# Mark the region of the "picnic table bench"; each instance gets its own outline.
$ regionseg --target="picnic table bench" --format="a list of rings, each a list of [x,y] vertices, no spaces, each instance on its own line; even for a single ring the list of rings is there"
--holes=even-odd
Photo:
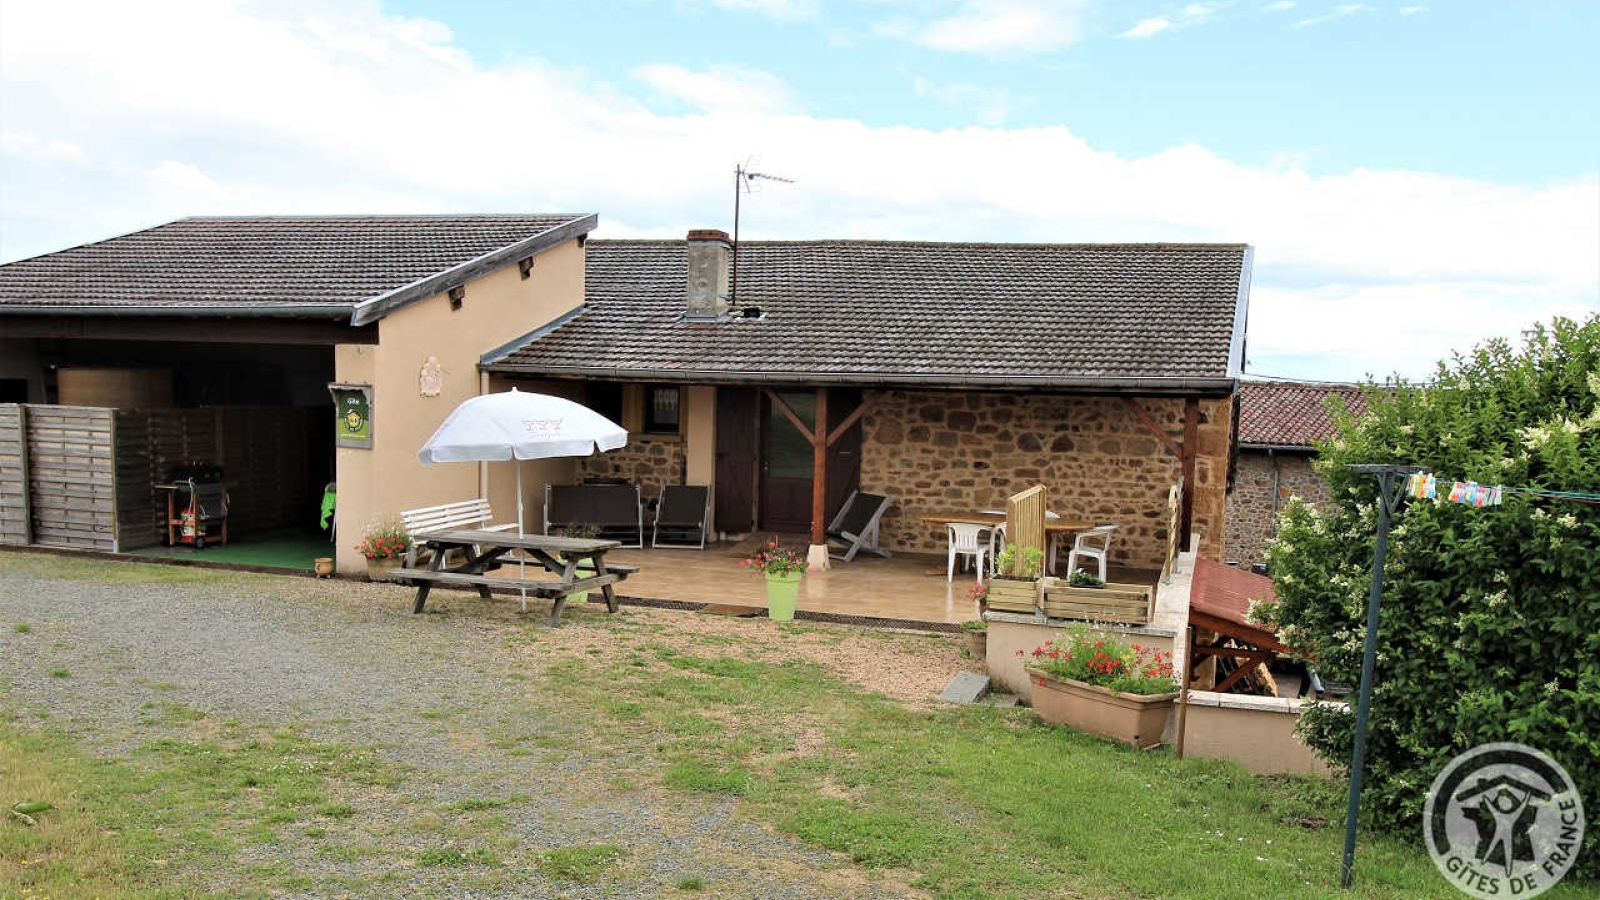
[[[463,529],[430,531],[417,537],[406,557],[405,566],[389,571],[387,580],[417,585],[413,614],[420,614],[434,584],[476,587],[483,599],[491,598],[491,589],[525,590],[527,594],[553,599],[551,625],[557,625],[569,595],[600,588],[609,611],[615,613],[618,607],[613,585],[638,571],[638,567],[605,563],[604,554],[621,546],[618,541],[534,535],[518,536],[497,531]],[[490,568],[515,562],[502,559],[513,550],[521,553],[528,564],[557,575],[558,580],[529,580],[483,574]],[[446,561],[450,550],[460,551],[465,561],[448,567]],[[426,569],[416,565],[419,552],[431,551]]]

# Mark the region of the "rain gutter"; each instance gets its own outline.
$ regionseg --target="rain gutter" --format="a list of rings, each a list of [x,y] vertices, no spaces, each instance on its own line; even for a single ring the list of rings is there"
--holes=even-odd
[[[353,307],[352,303],[274,303],[270,305],[248,306],[236,303],[226,304],[171,306],[147,306],[96,304],[22,304],[10,306],[0,306],[0,317],[15,315],[43,315],[183,317],[249,318],[322,318],[345,319],[350,317]]]
[[[589,378],[615,380],[654,380],[684,382],[814,385],[838,384],[859,386],[972,388],[979,389],[1019,388],[1041,390],[1078,390],[1086,392],[1121,392],[1146,394],[1161,392],[1232,394],[1237,380],[1230,377],[1082,377],[999,375],[936,375],[829,372],[785,373],[699,369],[645,368],[593,366],[523,366],[501,363],[481,365],[484,369],[501,374],[561,378]]]

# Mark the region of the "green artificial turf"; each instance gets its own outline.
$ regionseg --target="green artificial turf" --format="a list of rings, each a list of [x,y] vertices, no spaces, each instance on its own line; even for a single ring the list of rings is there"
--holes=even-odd
[[[203,551],[184,546],[173,547],[157,546],[129,551],[136,555],[160,558],[180,558],[201,561],[309,571],[317,557],[332,557],[336,546],[318,533],[301,530],[281,530],[233,537],[227,545],[209,543]]]

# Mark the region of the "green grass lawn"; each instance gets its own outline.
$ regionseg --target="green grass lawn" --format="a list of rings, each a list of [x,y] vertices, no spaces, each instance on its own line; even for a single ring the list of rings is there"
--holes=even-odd
[[[846,854],[862,866],[885,869],[938,898],[1107,897],[1214,898],[1241,894],[1277,897],[1459,897],[1419,848],[1382,835],[1363,834],[1358,853],[1358,883],[1351,893],[1337,888],[1344,784],[1309,778],[1259,778],[1230,763],[1177,759],[1167,750],[1141,751],[1040,722],[1030,711],[951,707],[923,712],[853,689],[814,664],[762,664],[717,653],[698,656],[648,639],[622,662],[576,661],[559,665],[548,685],[594,710],[601,730],[648,762],[643,767],[674,789],[738,796],[744,811],[810,843]],[[1552,899],[1594,895],[1569,885],[1548,894]]]
[[[270,864],[237,863],[234,851],[245,845],[272,845],[286,829],[307,827],[327,814],[329,793],[342,786],[385,787],[401,777],[369,750],[306,741],[294,729],[265,733],[230,724],[211,729],[212,736],[190,740],[159,739],[146,742],[127,760],[109,761],[84,754],[70,739],[0,720],[0,807],[23,800],[46,800],[53,808],[37,814],[31,827],[11,819],[0,824],[0,897],[176,900],[269,897],[283,878]],[[177,704],[168,704],[158,715],[180,724],[205,718]],[[246,887],[214,892],[195,885],[194,874],[201,871],[222,882]]]
[[[491,735],[491,744],[514,757],[542,749],[582,755],[589,791],[621,795],[645,784],[687,794],[734,797],[738,814],[834,852],[891,884],[904,883],[934,898],[1220,898],[1458,898],[1418,846],[1386,835],[1362,834],[1354,891],[1337,887],[1343,783],[1307,778],[1258,778],[1227,762],[1175,759],[1168,750],[1140,751],[1041,722],[1031,711],[941,706],[920,711],[853,686],[825,667],[804,661],[762,662],[746,655],[815,634],[814,626],[777,626],[737,638],[696,632],[693,621],[633,612],[610,616],[582,607],[569,620],[604,632],[507,623],[505,649],[530,699],[553,719],[536,737]],[[410,804],[393,789],[401,773],[364,747],[312,743],[297,729],[216,721],[182,704],[151,700],[145,739],[124,758],[100,760],[45,719],[0,722],[0,808],[22,800],[49,800],[35,827],[0,820],[0,896],[131,898],[261,897],[309,889],[302,875],[261,860],[261,847],[311,845],[318,859],[379,862],[402,882],[410,871],[458,872],[509,884],[528,868],[555,882],[582,884],[640,878],[626,847],[598,841],[554,848],[510,831],[503,809],[527,799],[511,793],[475,793],[421,817],[438,846],[404,849],[393,836],[352,827],[374,808]],[[212,581],[265,591],[276,578],[19,554],[10,570],[108,583]],[[420,721],[447,725],[458,708],[420,699],[413,712]],[[1595,897],[1594,886],[1564,885],[1545,895],[1556,900]],[[701,890],[703,880],[690,873],[671,885],[680,895]],[[587,651],[550,663],[562,642]],[[943,639],[884,634],[883,641],[913,643]],[[32,636],[38,623],[16,622],[11,634]],[[213,894],[214,884],[245,885]]]

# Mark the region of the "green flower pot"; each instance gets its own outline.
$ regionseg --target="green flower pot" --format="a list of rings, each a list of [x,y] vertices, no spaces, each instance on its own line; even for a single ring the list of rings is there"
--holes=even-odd
[[[567,602],[570,604],[582,604],[587,603],[591,592],[586,590],[572,593],[567,595]],[[595,573],[595,569],[591,566],[587,565],[580,565],[577,570],[577,577],[581,578],[591,576]]]
[[[792,621],[796,610],[799,586],[803,573],[796,572],[788,575],[766,574],[766,591],[769,619],[781,621]]]

